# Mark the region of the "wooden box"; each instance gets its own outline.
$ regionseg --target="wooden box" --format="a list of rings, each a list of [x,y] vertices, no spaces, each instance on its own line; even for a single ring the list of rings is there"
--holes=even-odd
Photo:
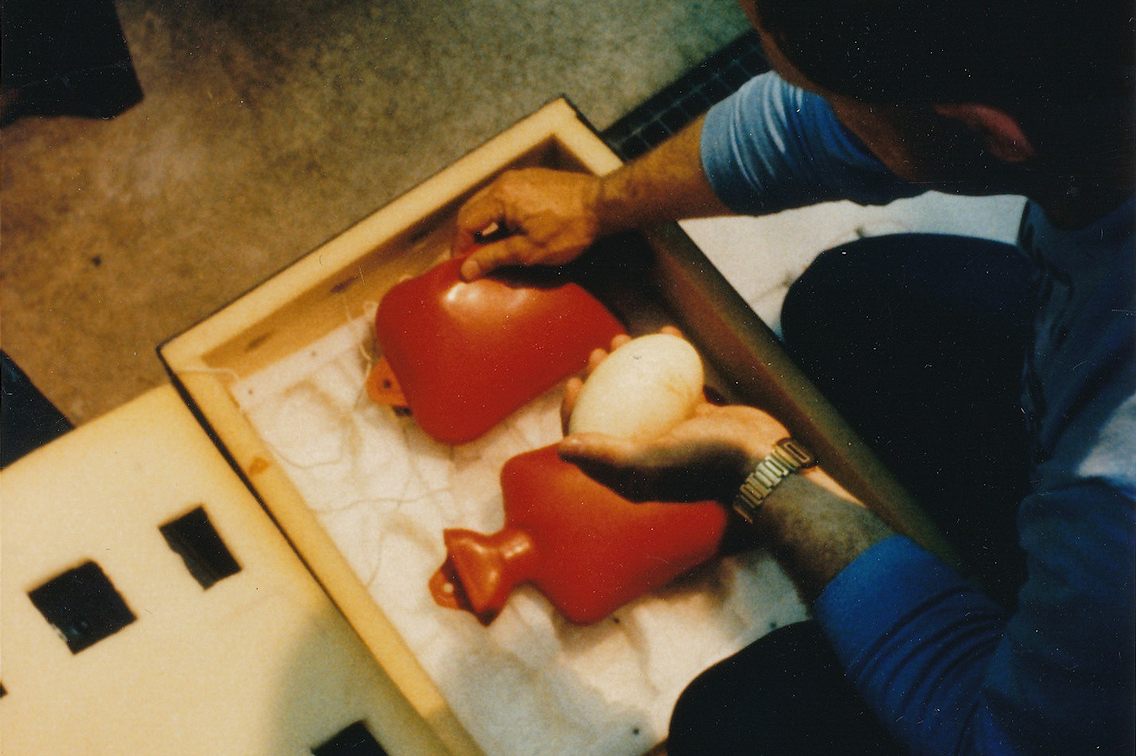
[[[242,381],[309,348],[316,352],[324,339],[348,322],[361,320],[389,287],[405,276],[418,274],[447,253],[455,213],[460,204],[502,171],[519,166],[541,166],[603,174],[619,168],[620,162],[565,100],[553,102],[429,180],[330,241],[198,325],[164,344],[159,351],[174,381],[386,672],[452,754],[482,754],[487,750],[469,734],[325,528],[242,407]],[[675,224],[646,233],[608,240],[577,268],[580,278],[635,332],[653,330],[665,321],[677,324],[707,359],[717,387],[731,399],[760,406],[775,414],[815,451],[827,469],[846,487],[898,529],[942,554],[948,550],[908,497],[787,358],[777,340]]]

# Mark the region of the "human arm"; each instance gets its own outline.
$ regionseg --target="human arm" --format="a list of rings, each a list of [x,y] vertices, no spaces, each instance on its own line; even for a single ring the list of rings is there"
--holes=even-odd
[[[863,204],[880,204],[921,191],[895,177],[842,125],[824,99],[804,91],[769,73],[755,78],[674,137],[637,160],[604,177],[539,169],[509,171],[473,196],[459,212],[452,250],[461,255],[478,246],[478,234],[488,229],[509,234],[476,248],[462,274],[468,278],[482,275],[497,266],[509,264],[560,264],[575,258],[599,236],[679,219],[740,213],[763,214],[844,197]]]
[[[724,406],[702,403],[691,418],[647,444],[596,434],[568,435],[559,445],[560,456],[580,466],[585,472],[634,500],[692,500],[716,498],[728,504],[749,472],[772,450],[776,442],[789,435],[779,423],[761,410],[738,405]],[[895,533],[839,486],[822,468],[815,467],[788,477],[765,499],[754,522],[759,539],[773,552],[807,601],[815,599],[832,579],[866,549]]]
[[[1019,610],[1012,617],[940,560],[904,538],[895,536],[842,492],[824,487],[821,469],[787,477],[765,501],[755,522],[755,535],[772,550],[802,590],[852,680],[880,718],[915,755],[1131,753],[1133,622],[1133,484],[1119,482],[1131,476],[1130,456],[1113,454],[1111,467],[1094,457],[1079,466],[1099,479],[1070,482],[1066,474],[1023,501],[1022,544],[1030,556],[1030,580],[1022,591]],[[752,408],[708,406],[658,440],[639,445],[599,436],[568,437],[560,452],[609,485],[631,492],[631,498],[718,498],[726,503],[743,475],[786,432],[775,420]],[[1113,423],[1101,435],[1115,445],[1135,437],[1124,423]],[[1126,414],[1136,419],[1136,404]]]
[[[1033,552],[1030,577],[1020,593],[1018,610],[1009,616],[947,566],[904,538],[881,542],[834,579],[813,608],[849,676],[874,711],[915,756],[988,754],[993,755],[1131,753],[1133,707],[1132,674],[1132,501],[1110,487],[1091,483],[1027,500],[1023,505],[1051,511],[1024,535],[1027,550]]]
[[[1031,496],[1023,505],[1027,518],[1022,541],[1031,556],[1031,578],[1022,591],[1019,610],[1010,616],[951,568],[904,537],[894,535],[868,511],[825,484],[823,472],[814,468],[786,478],[765,500],[754,522],[756,533],[798,585],[850,677],[870,707],[914,756],[938,756],[1126,753],[1133,711],[1132,681],[1133,503],[1120,490],[1097,481]],[[736,485],[747,465],[766,451],[782,430],[750,409],[725,407],[705,411],[659,442],[632,444],[598,436],[565,438],[560,452],[612,486],[628,486],[641,498],[664,498],[662,491],[681,490],[686,498],[711,495],[727,501],[731,477]],[[730,459],[717,445],[735,451],[737,463],[721,468],[708,460]]]
[[[667,372],[656,384],[645,382],[626,355],[650,357],[647,344],[653,337],[642,339],[639,351],[625,351],[630,336],[618,336],[610,346],[619,353],[609,361],[616,372],[607,369],[607,351],[595,350],[589,361],[586,391],[583,378],[571,378],[566,385],[561,418],[566,435],[571,428],[605,428],[604,433],[569,434],[559,446],[560,455],[632,500],[700,501],[711,497],[729,505],[743,480],[789,433],[777,419],[752,406],[715,404],[702,397],[700,375],[696,378],[698,393],[689,398],[690,376]],[[754,523],[763,540],[774,550],[810,601],[859,553],[892,532],[832,479],[821,467],[810,467],[781,481],[757,512]],[[595,413],[597,392],[628,401],[628,392],[656,396],[651,422],[660,415],[684,420],[646,436],[624,420],[608,426],[598,422]],[[671,412],[673,400],[681,396],[678,415]],[[682,337],[676,329],[663,328],[665,334]]]
[[[462,266],[462,277],[469,281],[503,265],[562,264],[574,259],[601,236],[681,218],[708,216],[730,213],[714,194],[701,168],[700,141],[703,118],[699,119],[649,153],[605,176],[536,168],[508,171],[476,194],[459,210],[453,248],[459,254],[476,247]],[[478,246],[479,235],[487,229],[504,230],[504,237]]]
[[[788,478],[767,497],[755,522],[756,534],[794,579],[866,702],[915,756],[1123,753],[1132,713],[1132,502],[1113,489],[1091,483],[1027,500],[1026,507],[1046,510],[1046,516],[1025,531],[1026,547],[1037,555],[1017,613],[1011,617],[943,562],[905,538],[891,533],[874,515],[827,485],[822,470],[812,469]],[[567,437],[561,444],[561,453],[604,482],[632,493],[632,498],[663,498],[662,491],[681,491],[685,499],[712,494],[725,500],[732,477],[735,487],[749,462],[766,452],[782,429],[750,408],[708,407],[660,443],[634,444],[599,436]]]

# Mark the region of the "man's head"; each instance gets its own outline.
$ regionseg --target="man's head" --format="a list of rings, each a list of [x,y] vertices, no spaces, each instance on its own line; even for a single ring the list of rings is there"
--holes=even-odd
[[[1034,101],[1114,91],[1132,83],[1133,3],[1122,0],[1102,0],[1090,4],[1059,0],[753,0],[761,26],[777,43],[784,55],[814,82],[833,91],[870,102],[954,102],[977,101],[1013,109]]]
[[[1055,172],[1063,159],[1075,167],[1093,159],[1093,140],[1106,131],[1114,162],[1117,136],[1130,131],[1133,76],[1133,7],[1130,0],[1106,0],[1088,5],[1062,0],[742,0],[761,33],[773,66],[795,82],[826,96],[845,123],[900,175],[931,182],[940,169],[956,168],[945,180],[968,192],[963,176],[987,175],[993,191],[1014,190],[1015,166],[1034,163],[1038,151]]]

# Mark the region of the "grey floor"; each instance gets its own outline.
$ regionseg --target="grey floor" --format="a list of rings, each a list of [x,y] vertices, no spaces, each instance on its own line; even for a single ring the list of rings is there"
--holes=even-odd
[[[0,263],[3,348],[65,414],[78,424],[112,409],[166,379],[154,350],[159,343],[186,328],[556,96],[564,94],[601,130],[748,29],[735,0],[589,1],[438,0],[120,0],[117,7],[146,99],[113,121],[25,118],[1,131],[3,176],[0,192]]]

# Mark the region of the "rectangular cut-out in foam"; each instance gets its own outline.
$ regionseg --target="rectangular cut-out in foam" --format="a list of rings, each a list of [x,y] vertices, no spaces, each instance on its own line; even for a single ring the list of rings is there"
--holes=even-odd
[[[364,721],[356,721],[346,727],[324,743],[312,749],[313,756],[389,756],[371,733]]]
[[[71,652],[76,654],[117,632],[134,621],[136,617],[99,565],[92,561],[87,561],[79,566],[69,569],[29,592],[28,597],[45,618],[62,636]]]
[[[204,507],[198,506],[189,512],[160,526],[159,530],[173,551],[180,555],[192,576],[206,589],[212,587],[215,583],[240,571],[240,567],[211,522]]]

